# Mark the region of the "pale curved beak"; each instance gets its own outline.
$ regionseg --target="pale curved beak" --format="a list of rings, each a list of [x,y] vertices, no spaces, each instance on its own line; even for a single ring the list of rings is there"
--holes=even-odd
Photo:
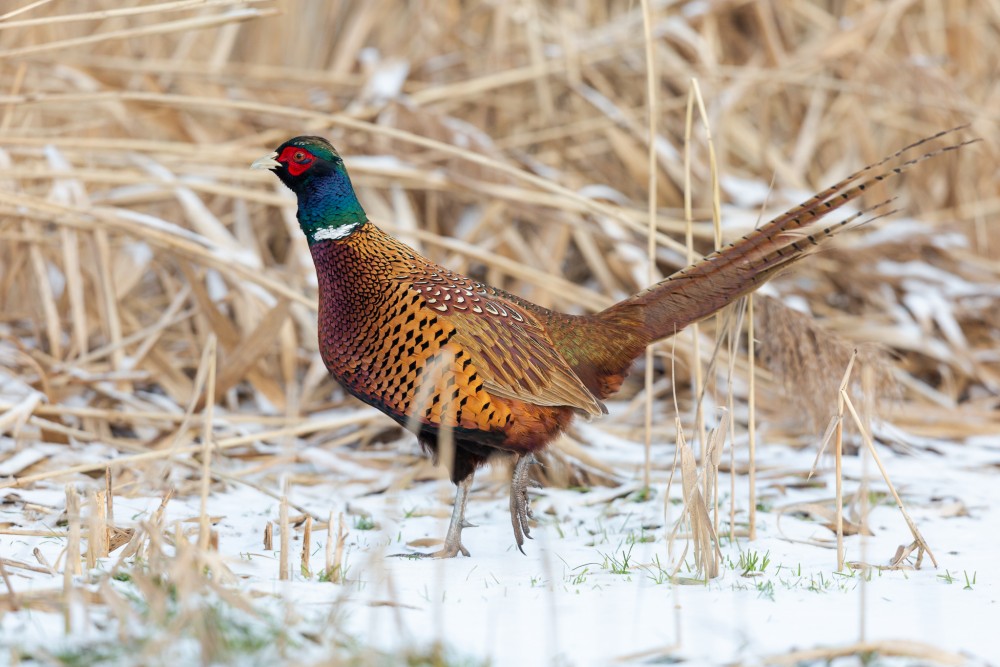
[[[281,166],[281,163],[274,159],[278,156],[277,152],[272,152],[271,154],[259,158],[253,162],[250,166],[251,169],[267,169],[272,170]]]

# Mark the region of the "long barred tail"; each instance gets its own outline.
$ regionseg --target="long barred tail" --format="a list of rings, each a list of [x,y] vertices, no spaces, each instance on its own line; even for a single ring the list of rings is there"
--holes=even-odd
[[[780,215],[742,238],[641,292],[603,311],[597,317],[614,322],[628,322],[639,325],[653,341],[667,337],[708,316],[740,297],[752,291],[786,267],[808,255],[814,247],[845,229],[895,212],[888,209],[891,199],[855,213],[825,228],[814,227],[821,219],[859,197],[874,184],[903,173],[919,163],[978,141],[974,139],[946,146],[904,161],[894,167],[886,167],[887,163],[902,158],[908,151],[968,127],[964,125],[919,140],[874,164],[867,166],[794,208]]]

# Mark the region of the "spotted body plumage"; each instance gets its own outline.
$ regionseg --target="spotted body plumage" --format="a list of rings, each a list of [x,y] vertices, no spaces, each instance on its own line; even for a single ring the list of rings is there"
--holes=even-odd
[[[511,412],[492,405],[469,355],[453,340],[457,329],[447,321],[447,309],[438,309],[430,291],[410,279],[421,258],[383,234],[369,222],[343,242],[323,241],[312,246],[314,260],[320,271],[320,350],[329,371],[358,398],[381,409],[402,424],[436,429],[442,427],[484,430],[502,429],[509,421]],[[428,277],[426,286],[432,288],[434,277]]]
[[[576,411],[600,414],[603,407],[556,351],[541,319],[553,312],[516,303],[512,296],[436,265],[367,222],[342,241],[322,240],[310,246],[319,278],[320,307],[319,322],[321,356],[331,373],[357,398],[380,409],[401,424],[417,433],[422,443],[433,451],[441,428],[450,429],[457,447],[451,474],[457,483],[488,457],[491,449],[526,455],[543,447],[548,441],[539,437],[539,429],[555,432]],[[552,374],[562,377],[562,384],[545,375],[543,363],[561,367]],[[530,394],[538,401],[533,411],[523,400]]]
[[[860,196],[871,185],[958,144],[907,161],[902,156],[908,150],[940,135],[916,143],[876,164],[863,169],[719,251],[651,287],[595,315],[575,316],[554,312],[435,264],[370,223],[355,195],[342,160],[332,146],[320,137],[295,137],[252,166],[271,169],[298,197],[298,221],[309,242],[319,281],[319,348],[328,370],[355,397],[378,408],[415,433],[422,445],[435,454],[443,442],[452,442],[451,475],[459,488],[444,548],[433,555],[445,557],[467,552],[461,541],[465,507],[475,469],[497,454],[515,457],[510,500],[511,519],[518,548],[529,534],[528,467],[536,453],[566,428],[575,414],[598,416],[606,411],[601,401],[618,390],[631,365],[650,343],[674,334],[752,290],[783,268],[807,255],[814,246],[883,203],[807,235],[801,230]],[[897,166],[883,166],[897,158]]]

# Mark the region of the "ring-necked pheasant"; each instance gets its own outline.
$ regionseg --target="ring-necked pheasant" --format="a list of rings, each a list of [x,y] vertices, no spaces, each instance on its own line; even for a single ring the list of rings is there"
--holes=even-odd
[[[469,555],[461,540],[465,509],[475,470],[497,454],[516,458],[510,492],[511,521],[518,549],[529,534],[528,469],[534,458],[579,413],[595,416],[607,412],[601,401],[619,389],[634,360],[653,342],[671,336],[749,292],[852,221],[885,206],[886,202],[809,233],[803,229],[862,194],[867,187],[930,157],[972,142],[953,145],[907,160],[904,153],[947,132],[917,142],[847,178],[721,250],[595,315],[574,316],[551,311],[435,264],[370,223],[356,196],[342,158],[323,137],[294,137],[251,166],[270,169],[298,196],[297,218],[309,244],[319,281],[319,351],[329,371],[352,395],[382,411],[416,434],[422,446],[437,455],[441,443],[452,445],[451,478],[458,488],[444,547],[431,556]]]

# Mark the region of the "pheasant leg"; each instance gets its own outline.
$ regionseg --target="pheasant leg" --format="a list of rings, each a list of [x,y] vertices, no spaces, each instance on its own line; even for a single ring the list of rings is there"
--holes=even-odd
[[[518,457],[513,470],[511,485],[510,502],[511,521],[517,546],[520,551],[524,554],[523,546],[525,537],[532,539],[530,533],[529,520],[534,518],[530,505],[527,493],[528,486],[539,486],[530,480],[528,472],[529,467],[537,462],[533,454],[526,454]]]
[[[474,527],[465,521],[465,512],[474,476],[474,472],[470,474],[457,484],[457,488],[451,520],[447,532],[444,545],[441,549],[435,552],[420,555],[424,557],[441,558],[450,558],[455,557],[460,553],[467,557],[471,555],[461,542],[461,532],[464,527]]]

